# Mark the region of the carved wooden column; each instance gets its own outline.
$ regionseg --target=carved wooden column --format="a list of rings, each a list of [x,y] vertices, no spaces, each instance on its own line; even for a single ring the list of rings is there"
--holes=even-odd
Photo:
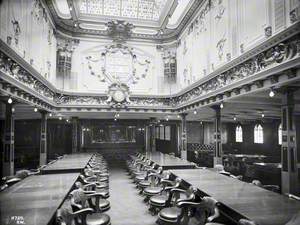
[[[189,114],[185,113],[182,113],[181,116],[181,158],[183,159],[187,159],[187,137],[186,120],[186,116]]]
[[[47,164],[47,112],[45,111],[40,111],[41,115],[41,127],[40,144],[40,166]]]
[[[150,148],[152,152],[155,152],[156,150],[156,131],[155,124],[156,118],[150,118]]]
[[[79,128],[79,124],[78,117],[72,117],[72,153],[75,153],[79,151],[79,143],[78,139],[79,135],[78,136]]]
[[[221,111],[220,106],[215,106],[211,108],[213,108],[215,112],[214,127],[215,125],[214,136],[215,145],[214,160],[214,166],[218,164],[222,164],[222,148],[221,125]]]
[[[294,106],[294,95],[293,90],[289,89],[284,91],[282,98],[281,114],[282,130],[282,137],[281,156],[282,168],[281,175],[282,189],[282,193],[299,194],[300,190],[299,189],[298,175],[297,160],[296,129],[295,125]]]
[[[151,151],[150,144],[151,140],[150,131],[150,126],[146,126],[145,129],[145,148],[146,152],[150,152]]]
[[[181,121],[180,121],[176,124],[177,134],[177,154],[175,155],[180,155],[181,153],[181,137],[182,139],[181,135],[182,137],[181,130]]]
[[[10,104],[6,103],[5,121],[4,124],[4,139],[3,144],[4,142],[3,151],[3,176],[9,176],[14,174],[14,117],[12,107],[13,109],[12,104]]]

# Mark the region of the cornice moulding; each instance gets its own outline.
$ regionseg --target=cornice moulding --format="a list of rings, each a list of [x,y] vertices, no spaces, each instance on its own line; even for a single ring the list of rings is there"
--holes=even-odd
[[[219,101],[216,96],[232,90],[252,83],[258,80],[268,79],[268,76],[278,74],[288,69],[299,67],[300,61],[300,44],[298,23],[281,33],[261,44],[256,48],[251,50],[213,73],[206,78],[199,81],[184,92],[171,96],[156,96],[133,95],[129,98],[133,101],[126,106],[129,110],[160,110],[187,111],[196,107],[202,107],[199,102],[208,99],[208,104],[215,104]],[[21,57],[2,41],[0,41],[1,52],[4,56],[0,61],[1,79],[5,82],[30,94],[34,97],[53,107],[58,108],[64,107],[69,108],[87,107],[89,108],[108,107],[105,103],[107,96],[104,94],[71,92],[63,91],[57,89],[48,81],[44,78],[29,64]],[[299,79],[299,73],[294,77],[288,78],[289,81]],[[13,71],[16,66],[21,67],[21,70]],[[5,62],[10,59],[9,65],[5,65]],[[8,72],[3,72],[4,69]],[[210,101],[211,97],[214,100]]]
[[[265,40],[264,40],[256,46],[233,59],[229,62],[214,71],[203,78],[199,80],[175,94],[170,96],[173,97],[178,96],[187,92],[198,86],[202,83],[203,83],[228,70],[248,60],[254,56],[279,43],[299,33],[300,31],[300,22],[297,22],[286,29],[269,38]]]
[[[167,29],[172,31],[163,35],[135,34],[131,35],[133,40],[143,39],[153,41],[157,43],[162,42],[171,41],[178,38],[178,36],[185,28],[189,22],[197,12],[197,9],[202,5],[201,3],[205,0],[195,0],[176,29]],[[75,38],[85,37],[87,37],[86,34],[90,35],[93,37],[97,36],[97,38],[102,35],[107,38],[107,34],[106,31],[100,31],[84,29],[80,29],[70,25],[67,25],[66,22],[71,22],[74,20],[64,20],[59,17],[55,9],[54,3],[50,0],[45,0],[48,10],[51,12],[52,18],[56,25],[58,30],[60,30],[68,34],[73,36]],[[75,21],[80,22],[80,18],[77,18],[79,21]],[[86,22],[85,20],[81,22]],[[158,28],[160,27],[155,27]]]

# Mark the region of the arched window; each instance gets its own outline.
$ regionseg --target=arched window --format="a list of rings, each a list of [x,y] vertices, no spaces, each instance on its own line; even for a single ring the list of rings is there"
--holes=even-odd
[[[235,132],[236,136],[236,142],[243,142],[243,133],[242,128],[239,124],[238,126],[237,124]]]
[[[281,145],[282,145],[282,124],[280,124],[278,128],[278,144]]]
[[[263,137],[263,126],[262,128],[261,124],[256,124],[254,128],[254,143],[262,143],[264,142]]]

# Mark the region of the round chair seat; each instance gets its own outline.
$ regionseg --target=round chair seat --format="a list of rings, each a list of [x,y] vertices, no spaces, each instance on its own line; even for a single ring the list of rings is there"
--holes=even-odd
[[[86,218],[86,224],[89,225],[109,225],[110,223],[110,218],[107,214],[99,213],[95,213],[91,214],[88,214]]]
[[[99,207],[102,212],[106,211],[110,209],[110,202],[108,200],[104,199],[100,199],[99,202]]]
[[[208,222],[210,223],[205,223],[205,225],[226,225],[224,224],[220,223]]]
[[[135,178],[137,182],[142,181],[146,178],[145,177],[144,175],[139,175],[135,177]]]
[[[177,207],[169,207],[171,208],[166,208],[162,209],[159,213],[159,218],[163,220],[166,220],[172,222],[177,222],[178,218],[181,214],[181,209]]]
[[[99,182],[108,182],[108,177],[100,177],[96,180]]]
[[[137,173],[137,171],[133,173],[135,177],[140,176],[146,175],[145,174],[145,172],[143,171],[138,171]]]
[[[102,177],[109,177],[109,173],[105,172],[104,174],[104,172],[102,173],[97,174],[97,176]]]
[[[150,182],[150,181],[145,180],[140,182],[139,181],[139,186],[144,188],[149,187],[151,183]]]
[[[144,190],[144,194],[148,195],[152,195],[150,196],[155,195],[156,195],[160,193],[163,189],[162,187],[148,187]]]
[[[168,199],[168,196],[164,195],[156,195],[158,196],[153,196],[151,197],[149,202],[151,205],[158,206],[165,206],[166,203]]]
[[[109,198],[110,194],[109,196],[109,191],[107,190],[97,190],[97,193],[99,193],[105,197],[103,198]]]
[[[109,187],[108,183],[98,183],[96,187],[96,190],[105,189],[107,189]]]

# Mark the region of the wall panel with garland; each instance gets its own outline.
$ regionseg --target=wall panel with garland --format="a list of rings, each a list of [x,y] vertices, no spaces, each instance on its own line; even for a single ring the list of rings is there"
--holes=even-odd
[[[272,36],[285,29],[293,23],[293,12],[296,16],[299,9],[300,1],[280,0],[273,1],[271,0],[255,0],[251,1],[245,0],[205,0],[196,16],[180,36],[178,40],[177,57],[177,81],[181,89],[208,75],[232,60],[265,41]]]
[[[45,78],[51,82],[55,83],[56,63],[56,38],[54,34],[54,30],[48,15],[45,9],[39,0],[2,0],[0,6],[0,14],[1,18],[0,25],[1,26],[0,33],[1,40],[10,45],[10,47],[14,50],[29,63]]]

